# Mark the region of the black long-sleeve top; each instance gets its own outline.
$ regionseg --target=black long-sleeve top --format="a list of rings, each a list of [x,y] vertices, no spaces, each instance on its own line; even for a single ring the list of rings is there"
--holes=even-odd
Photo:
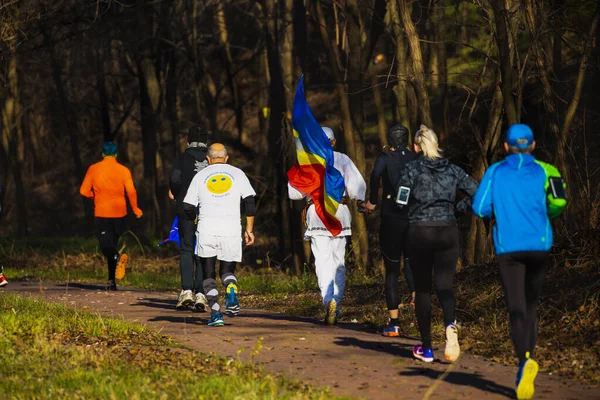
[[[371,204],[378,204],[378,197],[380,178],[383,182],[383,200],[381,206],[381,216],[391,216],[408,219],[408,207],[399,208],[395,203],[396,194],[392,184],[392,180],[397,181],[399,172],[402,166],[418,157],[416,153],[405,150],[382,152],[377,158],[369,182],[370,189],[369,200]]]

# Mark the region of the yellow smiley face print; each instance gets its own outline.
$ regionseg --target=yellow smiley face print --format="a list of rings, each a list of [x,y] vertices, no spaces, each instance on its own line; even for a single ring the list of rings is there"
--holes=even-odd
[[[207,189],[212,193],[217,194],[221,194],[225,193],[231,189],[232,185],[232,180],[229,176],[222,174],[218,174],[210,177],[206,184]]]

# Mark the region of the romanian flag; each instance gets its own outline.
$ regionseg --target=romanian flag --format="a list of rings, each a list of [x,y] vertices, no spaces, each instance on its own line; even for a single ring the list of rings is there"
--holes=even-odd
[[[292,122],[298,163],[291,168],[287,173],[290,184],[299,191],[309,195],[314,202],[316,213],[333,236],[337,236],[342,230],[341,222],[335,216],[345,190],[345,185],[343,177],[339,171],[334,168],[334,157],[331,145],[325,133],[315,118],[305,98],[303,83],[303,77],[301,77],[297,89],[293,109]]]

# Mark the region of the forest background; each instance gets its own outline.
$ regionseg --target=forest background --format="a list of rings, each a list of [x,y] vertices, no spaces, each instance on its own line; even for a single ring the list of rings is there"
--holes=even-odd
[[[188,127],[202,121],[210,130],[209,142],[224,141],[231,154],[231,162],[245,170],[257,192],[257,245],[245,250],[244,264],[258,270],[288,272],[288,278],[248,277],[247,292],[268,295],[256,306],[269,307],[286,297],[282,311],[319,315],[318,293],[302,294],[315,286],[308,244],[302,240],[302,202],[288,201],[286,172],[296,160],[291,131],[290,112],[298,79],[304,73],[308,100],[320,124],[332,127],[338,136],[338,150],[349,154],[367,181],[374,161],[386,143],[385,128],[398,121],[415,131],[422,122],[438,132],[445,155],[479,180],[487,167],[503,157],[503,134],[510,124],[521,122],[531,125],[537,139],[536,157],[557,166],[568,184],[569,206],[555,225],[555,244],[542,306],[540,357],[552,360],[547,366],[588,381],[599,382],[600,316],[600,130],[600,98],[599,0],[259,0],[4,0],[0,2],[0,177],[3,187],[0,220],[0,256],[11,278],[74,276],[77,268],[95,268],[95,279],[104,279],[102,255],[86,251],[73,257],[65,244],[80,239],[93,241],[93,204],[77,193],[87,167],[101,159],[102,142],[113,139],[119,146],[118,160],[132,170],[144,218],[130,218],[129,227],[147,250],[167,234],[174,217],[174,203],[168,199],[168,177],[177,154],[185,148]],[[477,353],[511,355],[504,305],[493,259],[489,222],[465,214],[460,217],[463,250],[457,278],[458,314],[463,323],[464,343]],[[378,234],[379,214],[361,215],[352,203],[354,232],[347,263],[350,274],[345,317],[380,323],[384,317]],[[162,288],[176,289],[176,250],[172,248],[141,258],[136,268],[162,280],[157,271],[167,271],[170,281]],[[286,293],[279,301],[272,296],[276,286]],[[52,243],[52,254],[44,253],[40,244]],[[402,312],[408,327],[413,318],[412,311]]]

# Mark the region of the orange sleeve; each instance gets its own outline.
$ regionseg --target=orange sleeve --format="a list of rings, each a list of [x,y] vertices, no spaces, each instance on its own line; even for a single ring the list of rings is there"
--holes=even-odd
[[[93,175],[92,167],[90,167],[87,171],[84,179],[80,187],[80,194],[85,197],[88,198],[92,198],[94,197],[94,193],[92,189]]]
[[[125,168],[124,175],[124,184],[130,204],[135,215],[141,211],[138,206],[137,201],[137,193],[133,181],[131,173],[129,169]]]

